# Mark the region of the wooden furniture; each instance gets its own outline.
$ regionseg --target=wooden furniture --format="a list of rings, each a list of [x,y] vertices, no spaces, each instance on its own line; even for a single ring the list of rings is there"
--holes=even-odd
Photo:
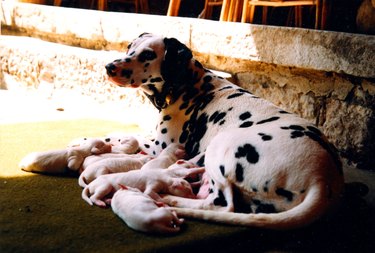
[[[149,13],[148,0],[111,0],[111,2],[115,2],[124,3],[134,4],[136,13]],[[108,0],[98,0],[97,3],[97,9],[99,10],[106,11],[108,8]],[[97,1],[92,1],[92,5],[96,2]],[[93,9],[93,6],[91,6],[92,7]]]
[[[241,15],[242,11],[243,1],[247,1],[245,0],[223,0],[222,8],[220,17],[220,21],[226,21],[233,22],[240,21],[241,19]]]
[[[111,0],[111,2],[116,2],[125,3],[134,4],[136,13],[149,13],[148,0]],[[93,5],[97,4],[96,8],[99,10],[105,11],[108,10],[108,0],[90,0],[92,1],[88,1],[87,6],[88,4],[91,9],[93,9],[96,7]],[[62,2],[62,0],[54,0],[54,6],[61,6]]]
[[[223,3],[223,1],[221,0],[205,0],[205,3],[203,11],[199,14],[199,18],[201,18],[208,19],[212,17],[213,9],[215,7],[221,7]]]
[[[323,29],[326,27],[327,11],[328,11],[327,0],[244,0],[242,11],[242,16],[241,21],[244,22],[250,21],[250,23],[253,23],[255,8],[260,6],[263,7],[262,18],[262,23],[267,25],[267,11],[268,7],[294,7],[295,13],[295,25],[300,27],[302,24],[302,6],[311,6],[315,7],[315,29]]]

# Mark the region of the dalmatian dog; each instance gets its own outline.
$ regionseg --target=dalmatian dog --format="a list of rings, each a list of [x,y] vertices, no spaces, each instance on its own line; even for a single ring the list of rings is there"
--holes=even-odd
[[[167,195],[163,199],[178,215],[217,222],[274,229],[292,229],[308,225],[329,212],[338,204],[343,186],[343,172],[339,158],[320,130],[306,120],[284,110],[240,87],[216,75],[204,67],[194,58],[190,49],[176,39],[145,33],[132,42],[123,58],[117,59],[106,65],[109,80],[120,87],[131,87],[141,89],[160,112],[160,119],[157,125],[157,134],[153,142],[144,144],[141,148],[157,154],[170,143],[178,143],[184,145],[187,157],[197,161],[197,165],[204,165],[209,178],[208,196],[203,199],[191,199]]]

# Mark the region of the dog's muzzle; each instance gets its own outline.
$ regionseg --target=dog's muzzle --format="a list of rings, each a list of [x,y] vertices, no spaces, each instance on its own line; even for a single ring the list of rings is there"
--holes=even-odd
[[[105,67],[107,71],[107,75],[111,77],[116,76],[116,69],[117,67],[112,63],[110,63],[105,66]]]

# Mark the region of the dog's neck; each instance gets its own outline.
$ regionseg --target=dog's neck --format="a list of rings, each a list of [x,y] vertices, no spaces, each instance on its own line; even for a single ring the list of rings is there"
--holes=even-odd
[[[172,73],[175,75],[173,79],[166,78],[159,82],[150,84],[144,84],[142,88],[145,94],[159,111],[174,103],[174,102],[178,100],[182,93],[194,88],[199,82],[208,70],[204,68],[200,62],[193,58],[192,58],[188,65],[182,70],[177,73]]]

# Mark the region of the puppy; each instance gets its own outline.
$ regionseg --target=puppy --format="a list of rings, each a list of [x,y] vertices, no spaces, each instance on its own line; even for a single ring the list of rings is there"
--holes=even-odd
[[[146,163],[142,168],[143,170],[154,169],[163,168],[167,168],[178,160],[184,158],[185,154],[185,152],[183,148],[179,145],[174,143],[171,143],[154,159]]]
[[[136,154],[139,149],[139,143],[137,139],[135,137],[127,135],[126,133],[109,133],[111,134],[107,134],[104,138],[104,141],[109,144],[112,145],[112,153],[121,154]]]
[[[180,231],[180,226],[183,222],[183,219],[179,219],[175,213],[166,208],[162,202],[157,202],[137,189],[124,186],[120,186],[122,188],[115,193],[112,199],[111,205],[113,212],[117,215],[131,228],[138,231],[156,233],[175,233]]]
[[[79,178],[79,186],[84,187],[89,183],[101,175],[114,173],[125,172],[132,170],[140,169],[144,164],[152,159],[151,156],[139,154],[140,155],[115,154],[105,154],[98,156],[91,156],[86,158],[83,164],[83,171]]]
[[[165,169],[158,169],[146,170],[140,169],[142,170],[134,170],[127,172],[102,175],[97,178],[85,187],[82,192],[82,198],[91,205],[94,204],[101,207],[106,207],[106,204],[110,204],[111,200],[111,194],[120,189],[119,185],[126,185],[135,188],[137,188],[146,194],[159,201],[160,199],[159,193],[166,193],[187,198],[195,198],[190,185],[185,179],[171,176],[167,173]]]
[[[86,139],[82,140],[80,144],[65,149],[48,151],[42,152],[35,152],[31,153],[22,159],[18,166],[23,170],[30,172],[37,172],[42,173],[59,174],[64,173],[69,170],[77,171],[81,166],[85,158],[91,155],[96,155],[111,152],[111,146],[99,139]]]

